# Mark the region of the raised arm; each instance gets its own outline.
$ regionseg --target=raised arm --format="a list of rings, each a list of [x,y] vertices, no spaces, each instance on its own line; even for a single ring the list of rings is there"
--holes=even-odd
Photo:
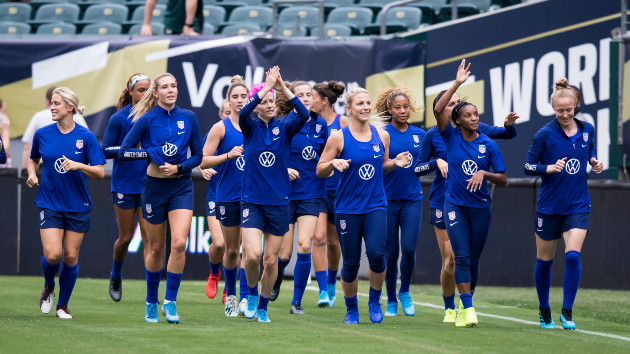
[[[449,102],[453,95],[459,87],[462,84],[466,81],[470,74],[470,63],[466,67],[466,60],[463,58],[458,68],[458,69],[455,81],[453,84],[440,99],[437,103],[434,111],[437,121],[439,131],[444,131],[448,124],[450,124],[449,117],[444,114],[444,110]]]
[[[253,127],[254,120],[251,116],[251,114],[257,106],[267,94],[272,89],[276,82],[279,69],[276,65],[266,73],[266,77],[265,86],[258,92],[250,97],[249,99],[239,112],[239,125],[242,132],[245,136],[249,135]]]

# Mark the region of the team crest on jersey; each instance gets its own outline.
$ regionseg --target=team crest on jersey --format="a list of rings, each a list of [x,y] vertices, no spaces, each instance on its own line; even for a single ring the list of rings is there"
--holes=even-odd
[[[456,216],[456,215],[455,211],[452,211],[448,213],[449,220],[455,220]]]
[[[44,213],[44,211],[41,211],[40,214],[40,218],[43,222],[45,216]]]
[[[442,210],[436,209],[436,213],[435,214],[438,219],[442,217],[443,213]]]
[[[419,143],[419,139],[418,135],[414,134],[413,137],[413,139],[415,143]]]
[[[146,204],[145,207],[146,212],[149,214],[152,212],[152,208],[151,204]]]
[[[373,149],[375,152],[379,152],[380,150],[380,146],[377,144],[373,144]]]
[[[486,152],[486,145],[479,145],[479,148],[478,146],[479,151],[481,154],[485,154]]]
[[[177,125],[179,129],[184,129],[185,125],[184,127],[184,121],[177,121]]]
[[[124,196],[122,193],[117,193],[117,196],[119,200],[122,200]]]
[[[541,218],[536,219],[538,220],[537,223],[537,224],[540,229],[543,225],[543,219]]]
[[[244,209],[242,213],[244,219],[245,218],[249,216],[249,209]]]
[[[209,201],[208,204],[210,210],[214,210],[215,208],[215,202],[213,201]]]
[[[588,141],[589,135],[588,133],[583,133],[583,139],[586,143]]]
[[[219,209],[219,211],[221,215],[225,215],[225,206],[220,206]]]
[[[346,220],[340,220],[340,226],[342,230],[345,230],[346,228]]]
[[[321,124],[317,124],[316,127],[316,133],[320,133],[322,126]]]
[[[83,140],[76,140],[76,145],[77,149],[82,149],[83,145]]]
[[[274,135],[278,135],[280,131],[278,127],[274,127],[272,131],[272,132]]]

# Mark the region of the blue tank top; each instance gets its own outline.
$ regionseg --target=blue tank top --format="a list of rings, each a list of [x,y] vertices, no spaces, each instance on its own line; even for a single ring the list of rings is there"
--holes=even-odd
[[[385,209],[387,205],[386,195],[383,183],[383,168],[384,146],[375,127],[370,125],[372,137],[369,142],[360,142],[355,139],[347,126],[341,129],[343,134],[344,146],[339,158],[347,160],[351,160],[348,169],[341,173],[340,181],[335,200],[335,212],[346,214],[366,214],[373,211]]]
[[[417,156],[421,148],[421,143],[425,133],[422,129],[409,124],[406,131],[402,132],[396,128],[390,123],[384,128],[390,135],[389,158],[393,159],[400,153],[407,151],[411,154],[411,162],[403,168],[397,168],[385,175],[383,181],[388,200],[418,201],[423,199],[421,181],[415,174],[413,169],[414,163],[413,158]]]
[[[217,166],[217,175],[215,175],[217,182],[216,202],[235,202],[241,200],[241,187],[245,162],[245,157],[233,158]],[[243,145],[244,138],[242,132],[236,129],[229,118],[223,118],[222,122],[225,128],[224,136],[217,147],[216,154],[219,155],[225,154],[232,150],[233,147]]]
[[[300,178],[291,181],[291,189],[290,200],[301,200],[326,197],[325,180],[316,176],[316,167],[325,146],[327,138],[327,132],[325,120],[312,113],[311,118],[297,134],[293,137],[289,156],[288,167],[298,171]],[[296,113],[292,111],[288,116]]]
[[[217,179],[217,175],[213,175],[209,181],[206,196],[206,200],[209,201],[216,201],[216,191]],[[206,142],[209,133],[206,133],[203,138],[202,141],[202,146],[204,146]],[[217,166],[213,169],[218,172],[218,166]],[[216,156],[216,151],[215,154]]]
[[[331,191],[336,191],[338,187],[340,178],[340,173],[335,170],[333,175],[325,178],[326,190]],[[338,113],[332,123],[328,127],[328,138],[335,132],[341,129],[341,125],[340,121],[341,115]]]

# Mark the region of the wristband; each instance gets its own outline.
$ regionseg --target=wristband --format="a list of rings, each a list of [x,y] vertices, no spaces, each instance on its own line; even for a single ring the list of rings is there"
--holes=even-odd
[[[183,173],[182,169],[183,170],[182,166],[183,165],[179,164],[177,166],[177,172],[178,174],[182,174]]]

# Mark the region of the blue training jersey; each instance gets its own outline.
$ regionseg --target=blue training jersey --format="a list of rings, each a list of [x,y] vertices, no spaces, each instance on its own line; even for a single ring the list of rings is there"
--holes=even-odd
[[[92,203],[88,191],[86,175],[79,170],[67,171],[60,166],[64,155],[71,160],[85,164],[94,165],[103,165],[106,161],[95,135],[86,128],[76,123],[73,130],[65,134],[61,133],[55,123],[37,130],[34,136],[30,158],[35,159],[41,158],[43,162],[43,170],[35,202],[38,207],[50,209],[61,212],[89,212],[92,208]]]
[[[216,201],[221,202],[235,202],[241,200],[243,174],[245,167],[245,156],[233,158],[215,167],[218,173],[215,177],[217,182],[217,197]],[[224,126],[225,133],[216,150],[216,155],[220,155],[228,153],[233,147],[243,145],[244,140],[243,133],[237,129],[232,123],[229,118],[224,118],[221,122]]]
[[[341,129],[344,141],[343,149],[339,157],[340,159],[351,160],[348,169],[341,173],[340,181],[335,200],[335,213],[350,214],[366,214],[373,211],[386,209],[387,204],[386,194],[383,182],[383,171],[384,147],[377,130],[374,126],[370,125],[372,136],[369,142],[359,142],[354,137],[347,126]]]
[[[197,118],[193,112],[176,106],[172,108],[170,112],[161,107],[156,105],[137,120],[130,131],[124,139],[118,156],[123,157],[127,150],[133,150],[139,142],[146,151],[151,160],[159,166],[168,163],[174,165],[181,164],[183,175],[190,176],[191,170],[200,165],[203,154],[201,139]],[[191,157],[187,158],[187,153],[189,146],[191,150]]]
[[[325,177],[326,191],[336,191],[338,187],[340,178],[340,174],[336,169],[331,177]],[[341,115],[337,114],[331,124],[327,126],[328,136],[329,137],[335,132],[341,129]]]
[[[291,189],[290,200],[301,200],[326,197],[325,179],[316,177],[316,167],[323,151],[328,137],[328,133],[326,121],[315,113],[311,113],[311,118],[293,138],[292,140],[289,157],[288,167],[297,170],[300,176],[291,182]],[[290,119],[297,114],[294,110],[282,119]]]
[[[556,214],[565,215],[591,211],[591,201],[587,186],[587,174],[586,169],[590,158],[598,156],[594,139],[594,127],[590,124],[575,119],[578,129],[577,133],[572,137],[567,136],[558,123],[557,119],[553,119],[537,132],[527,154],[524,172],[529,175],[540,175],[542,179],[538,200],[537,211],[544,214],[552,215]],[[559,173],[546,174],[547,165],[555,164],[557,160],[567,157],[564,169]]]
[[[420,179],[415,175],[413,159],[418,155],[425,132],[423,129],[410,125],[402,132],[396,128],[390,123],[383,129],[390,134],[389,158],[394,159],[400,153],[407,151],[410,153],[411,162],[403,168],[396,168],[392,171],[386,174],[383,181],[388,200],[418,201],[423,199]]]
[[[141,194],[148,164],[147,158],[131,160],[120,160],[118,157],[120,146],[133,125],[132,119],[129,115],[133,106],[129,104],[112,115],[109,120],[102,141],[102,147],[105,158],[114,158],[111,180],[111,191],[126,194]]]
[[[480,188],[476,191],[472,192],[467,189],[468,181],[478,170],[490,171],[491,166],[495,173],[505,172],[505,167],[504,162],[500,151],[497,144],[487,136],[481,133],[475,140],[469,142],[463,139],[460,129],[448,124],[445,130],[440,132],[443,140],[446,145],[447,157],[449,163],[448,182],[446,185],[446,191],[445,200],[460,206],[479,208],[488,207],[491,201],[489,187],[485,178]]]
[[[274,117],[267,123],[259,119],[251,117],[251,113],[262,100],[257,93],[248,100],[246,104],[239,112],[239,125],[244,135],[244,152],[246,169],[243,174],[242,193],[242,200],[250,203],[266,205],[285,205],[289,203],[290,187],[290,180],[287,169],[288,159],[292,138],[304,125],[310,116],[309,112],[297,97],[293,97],[289,102],[297,110],[297,115],[281,120]]]

